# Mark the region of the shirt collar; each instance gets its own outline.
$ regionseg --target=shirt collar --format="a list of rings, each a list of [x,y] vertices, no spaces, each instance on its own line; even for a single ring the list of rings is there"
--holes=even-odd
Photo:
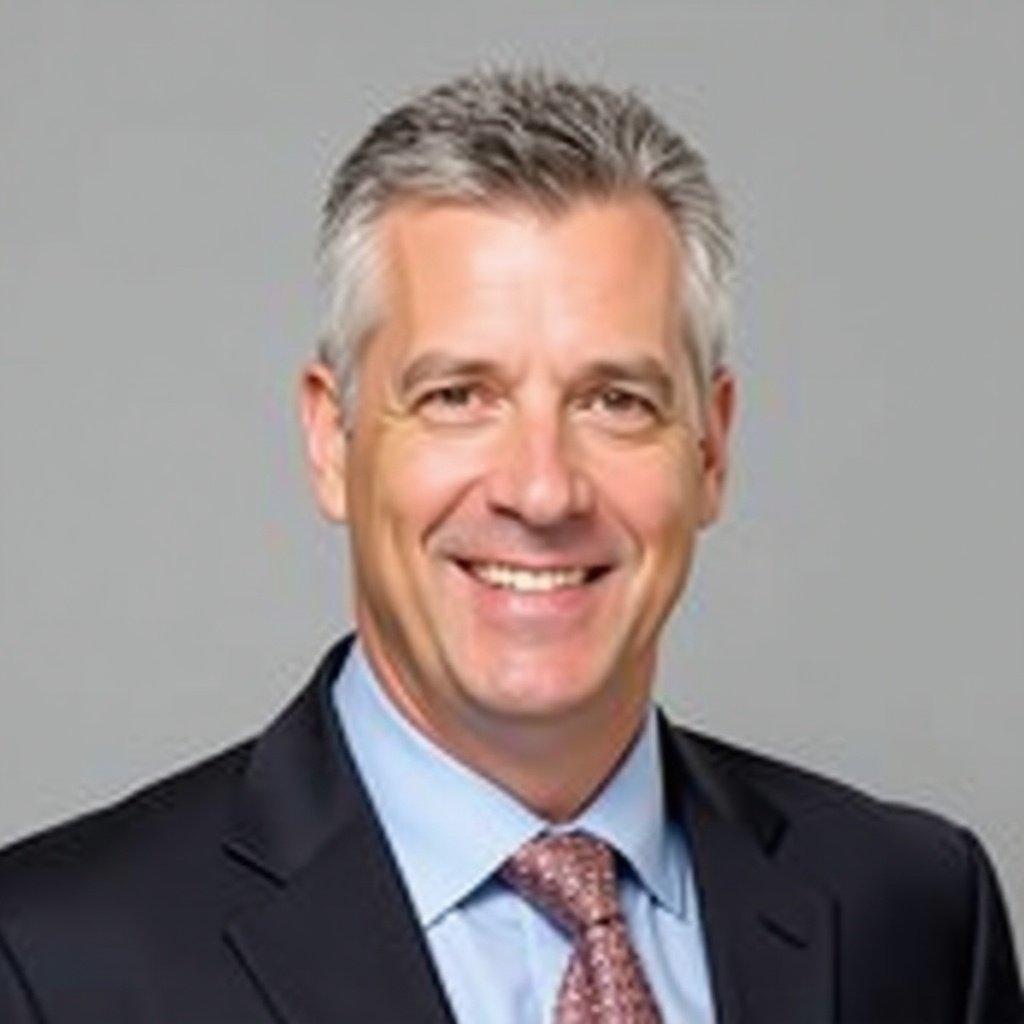
[[[638,737],[612,777],[576,819],[554,828],[502,789],[456,760],[409,723],[384,693],[357,640],[334,686],[334,700],[340,723],[400,869],[421,925],[429,927],[489,878],[514,851],[541,831],[585,830],[609,843],[624,857],[649,893],[677,915],[684,916],[685,846],[680,828],[666,820],[657,719],[652,706]]]
[[[639,735],[614,773],[576,819],[558,829],[586,831],[610,844],[628,862],[640,881],[658,901],[681,917],[684,911],[683,873],[678,869],[685,864],[686,852],[681,827],[667,818],[657,713],[653,705],[649,709]]]

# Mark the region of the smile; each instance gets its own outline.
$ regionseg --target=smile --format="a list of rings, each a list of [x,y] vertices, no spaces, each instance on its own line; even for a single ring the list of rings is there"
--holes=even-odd
[[[461,562],[462,568],[479,581],[493,588],[526,593],[547,593],[581,586],[595,579],[606,570],[599,568],[570,567],[562,568],[535,569],[498,563]]]

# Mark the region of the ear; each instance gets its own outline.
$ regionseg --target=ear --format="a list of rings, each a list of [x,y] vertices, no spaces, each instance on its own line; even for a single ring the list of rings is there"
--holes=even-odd
[[[736,396],[736,386],[734,376],[725,368],[715,372],[710,383],[705,405],[704,426],[704,437],[701,445],[704,459],[703,472],[703,490],[701,507],[700,526],[705,527],[715,522],[720,516],[724,501],[724,493],[728,475],[730,430],[733,422]]]
[[[316,500],[322,514],[331,521],[342,522],[347,519],[346,464],[348,439],[343,426],[343,411],[333,371],[321,361],[313,361],[303,370],[300,386],[300,407],[309,470]]]

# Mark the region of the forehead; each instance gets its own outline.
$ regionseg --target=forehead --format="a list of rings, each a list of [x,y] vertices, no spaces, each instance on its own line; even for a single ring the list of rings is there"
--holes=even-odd
[[[565,333],[581,330],[624,335],[675,332],[680,320],[681,248],[670,219],[654,199],[639,194],[606,199],[582,200],[555,214],[518,204],[481,205],[447,202],[404,201],[389,210],[381,222],[382,292],[384,325],[419,335],[462,325],[470,332],[521,334],[525,329],[542,334],[550,343]]]

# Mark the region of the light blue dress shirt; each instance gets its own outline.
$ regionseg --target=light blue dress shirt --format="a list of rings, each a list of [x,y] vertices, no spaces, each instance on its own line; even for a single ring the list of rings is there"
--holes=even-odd
[[[571,950],[567,936],[494,875],[516,849],[542,831],[584,830],[610,843],[629,865],[620,875],[620,897],[631,937],[667,1024],[713,1024],[714,1014],[692,869],[682,828],[665,815],[658,731],[653,707],[637,740],[616,773],[577,819],[554,828],[508,794],[448,755],[402,716],[381,688],[357,642],[338,677],[334,693],[340,723],[391,846],[456,1017],[467,1024],[548,1024]]]

